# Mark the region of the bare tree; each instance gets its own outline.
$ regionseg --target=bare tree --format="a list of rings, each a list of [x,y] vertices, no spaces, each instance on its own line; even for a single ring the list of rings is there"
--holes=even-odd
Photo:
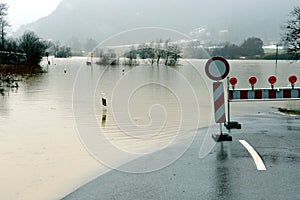
[[[125,53],[125,57],[129,59],[128,63],[126,60],[124,64],[126,65],[133,66],[138,64],[136,60],[137,58],[137,51],[135,47],[136,46],[131,46],[130,51]]]
[[[291,13],[291,19],[287,21],[285,25],[283,27],[284,31],[282,41],[286,44],[288,51],[289,54],[291,54],[293,60],[296,61],[300,58],[300,8],[299,6],[295,6]]]
[[[31,64],[39,64],[39,63],[46,52],[46,49],[49,48],[49,43],[40,39],[34,32],[28,31],[30,32],[25,32],[19,39],[19,46],[21,51],[26,54],[26,63]]]
[[[160,61],[160,60],[163,56],[164,51],[163,50],[161,46],[162,42],[163,43],[162,39],[159,39],[156,43],[155,48],[155,52],[157,59],[157,66],[159,65]]]
[[[167,63],[168,66],[176,66],[178,64],[179,60],[182,56],[181,57],[182,49],[176,44],[170,44],[168,47],[167,52],[169,59]]]
[[[165,42],[164,46],[166,54],[165,57],[165,64],[167,67],[168,63],[169,55],[170,55],[168,50],[169,48],[170,39],[167,39]]]
[[[8,21],[7,18],[8,12],[7,14],[8,8],[7,4],[3,3],[0,3],[0,27],[1,43],[1,50],[4,50],[5,48],[5,37],[7,32],[6,32],[8,27],[10,26]]]

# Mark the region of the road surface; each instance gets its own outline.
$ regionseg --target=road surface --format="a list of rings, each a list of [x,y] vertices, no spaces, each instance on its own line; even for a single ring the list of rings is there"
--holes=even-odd
[[[285,115],[278,113],[274,109],[274,112],[268,113],[258,113],[251,116],[241,117],[237,120],[242,124],[242,130],[232,130],[230,134],[233,138],[233,142],[221,142],[216,144],[208,156],[202,159],[199,158],[199,150],[204,138],[206,129],[199,129],[196,137],[192,145],[180,158],[170,165],[160,170],[148,173],[136,174],[122,172],[113,170],[103,175],[84,185],[64,198],[62,200],[89,200],[112,199],[128,200],[131,199],[179,199],[204,199],[208,200],[221,199],[230,199],[234,200],[239,199],[300,199],[300,116],[295,116]],[[249,150],[243,145],[246,143],[258,154],[262,161],[265,169],[259,169],[255,161],[255,157],[252,157]],[[150,162],[156,162],[152,160],[138,159],[134,161],[126,164],[128,168],[139,165],[142,166]]]

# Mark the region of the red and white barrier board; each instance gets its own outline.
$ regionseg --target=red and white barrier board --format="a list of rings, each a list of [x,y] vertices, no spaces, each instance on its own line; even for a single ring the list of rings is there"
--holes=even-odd
[[[295,99],[300,99],[300,88],[279,88],[277,89],[267,89],[241,90],[243,89],[237,90],[228,90],[228,97],[229,101],[248,100],[276,100]]]

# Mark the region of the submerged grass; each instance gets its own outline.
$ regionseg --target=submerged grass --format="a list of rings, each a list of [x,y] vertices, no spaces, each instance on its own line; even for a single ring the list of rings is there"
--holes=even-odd
[[[300,115],[300,110],[296,110],[283,108],[278,108],[278,111],[288,114]]]
[[[9,64],[1,64],[0,67],[0,74],[5,75],[35,75],[44,72],[41,66],[36,64],[31,64],[33,65],[27,64],[15,64],[17,65]]]

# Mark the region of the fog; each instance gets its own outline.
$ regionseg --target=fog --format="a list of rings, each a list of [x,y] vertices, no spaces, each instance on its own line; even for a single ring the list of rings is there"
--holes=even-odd
[[[48,16],[20,28],[15,35],[21,35],[25,30],[29,29],[34,31],[42,37],[48,39],[59,40],[63,42],[68,42],[72,38],[77,38],[82,41],[92,38],[99,42],[104,40],[110,36],[131,29],[141,27],[158,27],[172,29],[179,31],[192,37],[206,40],[219,41],[228,41],[236,43],[240,43],[245,39],[252,36],[259,37],[267,44],[276,42],[280,40],[281,27],[288,18],[289,14],[293,7],[300,3],[298,0],[290,0],[286,1],[278,0],[246,0],[242,1],[238,0],[186,0],[182,1],[166,0],[112,0],[62,0],[57,9]]]

